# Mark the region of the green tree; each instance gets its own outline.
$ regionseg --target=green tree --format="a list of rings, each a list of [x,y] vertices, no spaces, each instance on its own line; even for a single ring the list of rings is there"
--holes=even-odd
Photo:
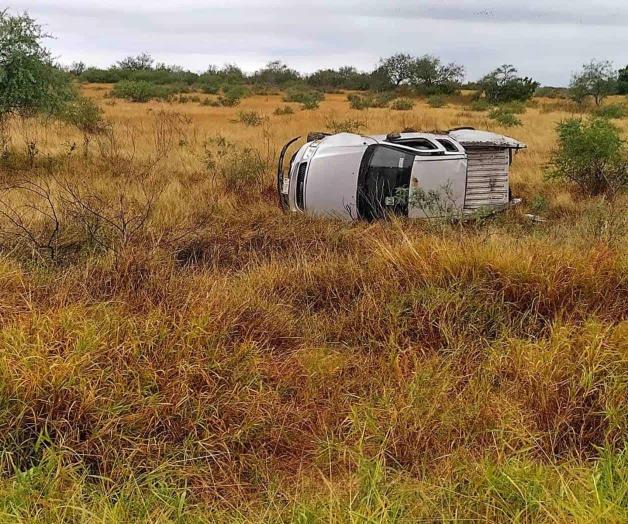
[[[622,69],[618,70],[618,82],[617,89],[618,93],[624,95],[628,94],[628,65]]]
[[[136,56],[131,56],[127,57],[120,61],[116,63],[117,68],[127,71],[147,71],[153,69],[154,59],[150,55],[146,53],[141,54]]]
[[[548,172],[548,178],[564,179],[576,183],[584,193],[594,195],[606,193],[611,195],[625,187],[628,182],[628,165],[625,146],[618,129],[608,119],[596,118],[589,120],[584,120],[577,118],[571,118],[557,124],[558,138],[558,147],[553,151]]]
[[[298,72],[290,68],[286,65],[279,61],[271,61],[263,68],[259,70],[253,75],[252,80],[254,83],[278,86],[286,84],[286,83],[300,80],[300,76]]]
[[[412,73],[415,61],[414,57],[408,54],[399,53],[390,57],[380,60],[378,68],[381,72],[383,72],[394,87],[398,87],[401,85],[410,81],[412,77]]]
[[[10,114],[17,114],[26,116],[40,112],[52,114],[61,111],[66,103],[76,96],[69,75],[54,65],[49,51],[41,43],[47,36],[36,22],[26,14],[11,17],[6,10],[0,12],[0,120]]]
[[[513,101],[527,101],[532,97],[539,83],[528,77],[520,77],[516,68],[512,65],[508,64],[504,64],[485,76],[480,82],[480,87],[487,100],[492,103],[501,103]]]
[[[464,76],[464,67],[453,63],[447,64],[442,64],[439,58],[431,55],[424,55],[424,56],[414,59],[411,66],[410,79],[411,85],[421,92],[426,94],[443,93],[451,93],[459,86]]]
[[[570,85],[570,89],[572,98],[579,103],[584,102],[588,97],[592,97],[598,107],[606,96],[614,93],[617,85],[617,72],[614,70],[613,65],[610,61],[599,61],[593,60],[583,66],[581,71],[573,75]]]

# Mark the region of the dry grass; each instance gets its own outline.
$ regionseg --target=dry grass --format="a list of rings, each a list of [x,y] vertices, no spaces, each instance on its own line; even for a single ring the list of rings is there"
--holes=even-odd
[[[360,121],[369,133],[406,128],[441,129],[465,125],[501,131],[484,113],[468,112],[459,104],[435,109],[422,100],[411,111],[351,110],[345,95],[329,95],[318,110],[275,116],[273,111],[284,104],[280,95],[248,97],[235,109],[198,104],[111,104],[99,87],[85,86],[84,91],[101,102],[113,131],[93,139],[85,157],[79,134],[57,122],[12,122],[10,154],[1,161],[2,186],[26,179],[46,186],[60,218],[54,259],[24,238],[3,236],[0,260],[0,514],[3,520],[78,521],[415,522],[419,520],[621,521],[628,517],[627,439],[628,353],[625,199],[611,203],[579,197],[571,188],[544,182],[542,171],[554,142],[554,124],[569,113],[556,101],[543,100],[520,117],[525,124],[511,133],[529,146],[513,164],[513,191],[525,199],[524,209],[485,222],[455,226],[405,221],[349,224],[281,214],[272,187],[276,151],[288,138],[343,121]],[[29,227],[42,237],[50,232],[50,218],[32,208],[20,208]],[[521,215],[541,196],[547,205],[545,224],[531,224]],[[5,198],[14,206],[29,203],[41,209],[42,200],[17,189]],[[145,212],[146,220],[131,234],[121,234],[118,221]],[[244,110],[264,116],[261,126],[244,126],[237,117]],[[246,183],[226,185],[242,176]]]

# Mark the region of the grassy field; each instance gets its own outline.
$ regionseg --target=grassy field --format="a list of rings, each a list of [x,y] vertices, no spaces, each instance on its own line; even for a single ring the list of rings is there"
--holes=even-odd
[[[106,98],[107,86],[85,86],[82,91],[101,105],[111,128],[87,140],[73,128],[49,120],[10,121],[6,153],[0,162],[1,193],[0,250],[0,520],[4,522],[410,522],[452,520],[568,522],[625,522],[628,518],[628,257],[626,196],[611,201],[580,196],[571,186],[544,181],[544,169],[555,142],[554,126],[574,109],[567,101],[536,99],[522,116],[523,127],[500,128],[482,112],[469,111],[463,96],[438,109],[419,99],[413,111],[351,110],[344,94],[328,95],[319,109],[278,116],[273,111],[286,105],[279,95],[248,97],[236,108],[212,107],[196,102],[135,104]],[[445,129],[465,125],[509,134],[529,145],[514,158],[512,192],[525,200],[521,207],[491,219],[462,224],[399,221],[348,223],[286,215],[278,209],[273,186],[276,152],[288,138],[315,130],[358,129],[362,132]],[[244,125],[242,111],[261,115],[260,125]],[[523,217],[532,211],[547,220],[538,224]],[[614,121],[627,132],[628,119]]]

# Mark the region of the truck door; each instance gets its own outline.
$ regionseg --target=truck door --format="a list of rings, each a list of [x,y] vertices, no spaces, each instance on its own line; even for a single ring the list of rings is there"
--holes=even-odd
[[[357,197],[359,217],[369,220],[381,218],[388,214],[407,216],[408,212],[408,204],[407,197],[415,155],[410,151],[386,145],[378,145],[369,147],[365,154],[358,179],[358,193]]]
[[[467,159],[464,153],[449,153],[442,156],[416,156],[413,163],[408,200],[408,217],[413,218],[429,218],[455,216],[461,216],[464,208],[467,170]]]

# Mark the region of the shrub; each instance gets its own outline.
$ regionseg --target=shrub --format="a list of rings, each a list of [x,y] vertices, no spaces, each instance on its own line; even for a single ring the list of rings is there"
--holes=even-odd
[[[503,65],[498,68],[482,79],[481,86],[483,92],[487,100],[492,103],[500,103],[514,101],[514,100],[525,101],[531,98],[535,92],[539,84],[528,77],[518,77],[516,68],[511,65]]]
[[[236,84],[234,85],[229,85],[223,86],[223,94],[219,96],[218,101],[222,106],[229,107],[233,107],[239,105],[242,97],[248,96],[249,92],[247,88],[241,85]]]
[[[628,180],[626,151],[619,129],[607,119],[599,118],[584,120],[577,118],[570,118],[558,124],[557,128],[558,138],[558,145],[552,154],[550,166],[547,174],[548,178],[555,179],[568,180],[578,185],[583,192],[593,195],[602,194],[613,194],[617,191],[626,187]]]
[[[154,84],[142,80],[138,81],[124,80],[114,85],[110,95],[116,98],[125,99],[137,103],[144,103],[154,99],[168,99],[173,95],[173,91],[167,87]]]
[[[285,102],[297,102],[306,105],[318,107],[318,103],[324,99],[324,94],[321,92],[310,88],[306,86],[297,85],[289,88],[285,91],[283,98]]]
[[[347,97],[348,100],[352,109],[361,110],[365,109],[370,107],[367,97],[355,94],[349,94]]]
[[[42,41],[47,36],[39,25],[26,14],[19,16],[11,16],[0,8],[0,120],[7,114],[15,113],[28,115],[41,112],[51,114],[63,111],[64,105],[75,97],[70,75],[54,66],[50,52],[43,46]]]
[[[608,105],[599,107],[594,110],[594,115],[598,117],[610,119],[619,119],[624,118],[627,114],[626,106],[621,104],[612,104]]]
[[[350,108],[360,110],[368,108],[386,108],[390,102],[395,97],[394,93],[381,93],[379,94],[360,95],[354,94],[350,94],[346,97],[350,103]]]
[[[206,98],[200,102],[200,105],[204,106],[215,107],[220,107],[221,105],[220,101],[216,99]]]
[[[401,111],[405,111],[413,109],[414,105],[414,101],[410,99],[406,98],[399,98],[394,100],[391,105],[391,109]]]
[[[535,97],[558,98],[568,98],[569,92],[567,88],[555,87],[546,86],[537,88],[534,94]]]
[[[311,110],[316,109],[319,107],[319,103],[318,99],[314,98],[310,98],[305,100],[304,100],[302,104],[302,109],[305,110]]]
[[[261,125],[264,121],[264,117],[255,111],[240,111],[238,115],[240,123],[244,124],[248,127],[256,127]]]
[[[295,113],[292,107],[288,105],[284,105],[283,107],[278,107],[274,110],[273,114],[279,116],[287,115],[291,115]]]
[[[521,101],[512,101],[510,102],[499,106],[502,112],[506,113],[519,114],[524,114],[526,111],[526,103]]]
[[[275,95],[279,93],[278,87],[272,85],[266,84],[254,84],[252,87],[252,92],[257,95],[267,96],[270,95]]]
[[[339,133],[343,132],[352,133],[358,133],[362,128],[366,127],[366,122],[361,121],[356,119],[338,120],[332,119],[328,119],[326,123],[328,129],[333,133]]]
[[[521,126],[522,124],[521,120],[517,118],[514,114],[504,107],[498,107],[489,112],[489,117],[495,121],[499,124],[505,127],[510,127]]]
[[[388,107],[391,101],[392,101],[396,98],[396,94],[393,92],[384,92],[373,95],[370,101],[371,107],[378,108],[383,108]]]
[[[88,135],[101,132],[105,126],[102,109],[94,102],[90,99],[85,97],[79,97],[67,106],[61,116],[62,120],[74,126],[82,132]]]
[[[212,95],[218,94],[220,90],[220,86],[216,83],[212,83],[208,82],[204,83],[199,86],[201,91],[206,94],[214,94]]]
[[[220,173],[224,180],[227,187],[230,191],[238,192],[251,190],[251,186],[260,184],[266,169],[266,165],[259,151],[248,147],[235,149],[227,154],[220,170]]]
[[[96,83],[115,83],[121,80],[120,70],[115,69],[88,68],[80,74],[79,79],[81,82]]]
[[[468,108],[472,111],[486,111],[491,107],[489,103],[486,99],[482,98],[478,98],[472,102],[471,103]]]
[[[445,106],[446,104],[445,98],[441,95],[436,94],[428,97],[427,102],[429,106],[435,108],[439,108]]]

